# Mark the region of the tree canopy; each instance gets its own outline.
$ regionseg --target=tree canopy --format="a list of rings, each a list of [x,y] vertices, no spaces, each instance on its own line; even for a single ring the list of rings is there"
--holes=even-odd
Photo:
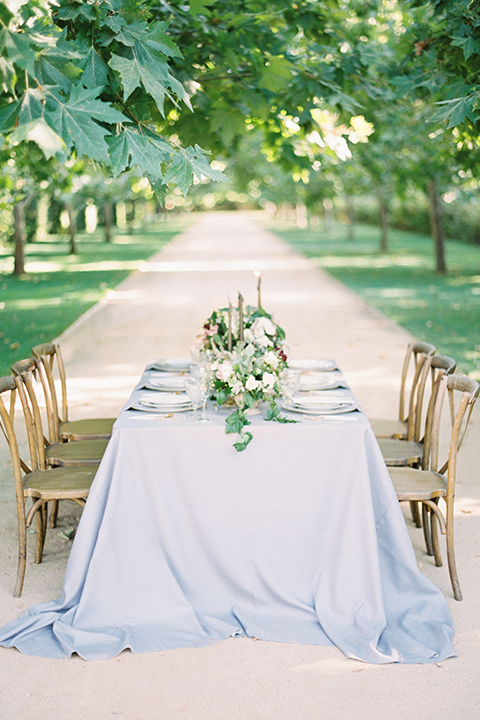
[[[28,0],[14,13],[4,4],[0,4],[0,65],[2,72],[0,103],[0,131],[12,144],[31,141],[39,145],[46,157],[68,158],[73,154],[90,159],[107,168],[115,176],[136,165],[156,189],[172,181],[186,191],[195,175],[221,179],[221,173],[211,168],[205,153],[198,145],[183,147],[158,132],[158,121],[165,113],[165,100],[190,107],[189,96],[184,87],[170,72],[169,61],[181,53],[167,33],[167,23],[151,19],[147,3],[130,0],[99,0],[95,2],[61,2],[58,6],[38,0]]]

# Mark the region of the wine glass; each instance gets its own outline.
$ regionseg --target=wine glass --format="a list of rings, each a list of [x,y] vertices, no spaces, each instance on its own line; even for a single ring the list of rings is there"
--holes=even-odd
[[[201,375],[200,386],[201,398],[202,412],[200,416],[197,420],[198,423],[205,423],[210,421],[208,417],[206,417],[206,405],[210,392],[210,375],[206,372]]]
[[[300,370],[293,370],[287,368],[282,372],[281,377],[281,383],[282,393],[287,402],[291,405],[292,403],[293,397],[298,388],[300,384],[301,372]]]
[[[194,420],[197,420],[197,414],[198,408],[202,400],[202,387],[201,378],[195,375],[190,376],[185,378],[185,389],[186,393],[190,400],[192,404],[193,410],[193,414],[192,416]]]
[[[206,415],[206,404],[210,391],[210,375],[209,371],[205,366],[199,365],[192,365],[190,372],[190,376],[186,379],[185,384],[186,393],[191,400],[194,408],[193,416],[196,422],[210,422]],[[200,404],[202,405],[202,413],[200,417],[197,416],[197,411]]]

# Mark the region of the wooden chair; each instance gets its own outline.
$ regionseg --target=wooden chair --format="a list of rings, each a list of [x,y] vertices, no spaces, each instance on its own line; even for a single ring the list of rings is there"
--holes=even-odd
[[[98,440],[75,442],[58,442],[55,423],[49,422],[49,429],[48,438],[43,435],[46,464],[50,466],[63,466],[67,467],[80,466],[94,466],[99,465],[109,440]],[[39,428],[42,427],[40,410],[35,391],[34,382],[34,376],[37,370],[37,366],[34,359],[30,358],[19,361],[11,366],[12,373],[19,378],[25,387],[27,400],[30,406],[29,410]],[[51,421],[51,414],[47,412],[47,416]]]
[[[424,530],[428,554],[434,555],[437,567],[442,565],[442,559],[438,541],[438,520],[442,534],[446,534],[446,544],[449,572],[454,596],[456,600],[462,600],[462,595],[457,574],[454,547],[454,504],[457,455],[463,441],[470,417],[480,389],[479,384],[472,379],[461,375],[443,375],[440,381],[433,415],[427,421],[433,425],[425,430],[431,435],[431,447],[429,463],[429,469],[416,469],[409,467],[388,469],[399,501],[420,502],[423,508]],[[444,398],[448,392],[451,427],[448,459],[440,468],[439,461],[440,427]],[[440,509],[439,504],[440,497],[445,500],[445,516]]]
[[[68,500],[84,505],[97,469],[89,467],[46,469],[45,458],[43,450],[43,434],[30,411],[25,386],[18,377],[12,376],[0,377],[0,427],[9,445],[15,486],[19,544],[17,576],[14,591],[14,597],[19,597],[22,592],[26,568],[27,530],[35,516],[36,520],[36,545],[35,562],[40,563],[42,559],[47,525],[46,518],[47,503],[51,501]],[[21,458],[14,424],[15,401],[17,392],[20,397],[24,411],[30,455],[30,465]],[[28,498],[32,498],[32,505],[27,512],[26,503]]]
[[[36,362],[46,398],[48,418],[50,429],[50,433],[56,443],[62,440],[84,441],[89,440],[108,440],[111,436],[113,425],[116,418],[91,418],[73,421],[68,421],[68,407],[66,373],[60,348],[58,344],[52,343],[45,343],[32,348],[32,354]],[[61,412],[60,412],[54,376],[58,376],[60,388],[60,396]]]
[[[399,416],[397,420],[389,419],[369,419],[376,438],[386,438],[413,439],[415,415],[415,408],[418,397],[418,387],[425,356],[432,356],[437,349],[432,345],[421,341],[408,344],[402,370],[400,387]],[[408,388],[409,369],[413,357],[413,375],[410,386]],[[408,414],[406,413],[407,403],[408,396]]]
[[[435,399],[441,377],[446,374],[451,374],[455,371],[456,363],[451,357],[439,355],[425,357],[418,385],[417,398],[412,417],[413,422],[409,423],[409,431],[406,439],[389,439],[379,438],[378,442],[387,466],[419,466],[426,470],[428,466],[430,447],[430,439],[422,429],[427,427],[427,417],[423,423],[423,404],[428,377],[431,377],[431,391],[427,414],[434,412]]]

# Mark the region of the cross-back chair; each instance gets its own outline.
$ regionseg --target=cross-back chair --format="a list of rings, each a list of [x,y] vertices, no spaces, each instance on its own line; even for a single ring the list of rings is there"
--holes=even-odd
[[[419,387],[422,369],[426,358],[435,354],[436,347],[429,343],[420,341],[408,344],[402,368],[400,387],[399,410],[398,419],[369,418],[374,433],[377,438],[393,438],[413,440],[415,425],[415,413],[416,403],[420,398]],[[413,364],[413,370],[410,369]]]
[[[45,456],[47,465],[54,466],[93,466],[99,464],[107,446],[109,440],[96,440],[71,443],[59,441],[54,422],[48,422],[48,438],[44,434]],[[30,405],[30,411],[40,428],[41,425],[41,415],[34,384],[34,377],[37,371],[37,366],[33,358],[29,358],[14,363],[11,367],[12,372],[24,384],[26,391],[26,397]],[[51,415],[47,410],[47,419],[51,419]]]
[[[441,377],[446,374],[451,374],[455,371],[456,361],[450,357],[441,355],[425,356],[419,379],[417,397],[411,423],[413,431],[412,436],[405,439],[390,439],[379,438],[378,442],[387,466],[419,466],[426,470],[428,466],[430,447],[430,439],[427,435],[425,428],[433,426],[427,422],[429,413],[433,413],[436,395]],[[427,412],[424,419],[423,408],[427,382],[430,376],[431,388]]]
[[[39,564],[42,560],[47,524],[47,503],[51,501],[70,500],[84,506],[97,468],[87,467],[66,468],[60,467],[47,469],[45,461],[42,429],[31,412],[25,386],[18,377],[12,376],[0,377],[0,428],[9,446],[15,487],[19,545],[17,574],[13,596],[20,597],[23,588],[26,566],[27,540],[27,530],[35,517],[36,521],[36,543],[35,562]],[[28,440],[29,456],[28,464],[21,456],[14,423],[16,398],[18,393],[23,407]],[[26,505],[29,497],[33,503],[28,511]]]
[[[431,438],[428,469],[417,469],[409,467],[388,469],[399,501],[420,502],[423,508],[424,531],[428,554],[433,555],[437,566],[443,565],[438,539],[438,523],[442,532],[446,537],[446,545],[449,573],[455,600],[463,600],[456,567],[454,544],[454,506],[457,454],[463,442],[473,408],[478,396],[480,387],[473,379],[457,374],[443,376],[440,381],[433,414],[426,421],[433,426],[426,429]],[[440,433],[443,405],[447,394],[451,428],[448,457],[442,466],[439,461],[440,447]],[[445,503],[445,510],[443,514],[438,504],[442,497]]]
[[[67,382],[65,368],[60,348],[58,344],[50,342],[35,346],[32,350],[32,354],[36,362],[46,398],[48,418],[51,434],[55,443],[64,440],[82,441],[99,440],[108,440],[111,436],[113,425],[116,418],[89,418],[81,420],[69,421],[68,416]],[[57,377],[60,394],[58,397],[55,379]]]

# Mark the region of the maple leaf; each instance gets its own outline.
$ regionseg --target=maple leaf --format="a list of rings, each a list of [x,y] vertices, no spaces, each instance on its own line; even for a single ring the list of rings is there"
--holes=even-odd
[[[81,78],[82,84],[87,88],[94,88],[103,87],[106,85],[108,78],[108,68],[93,45],[91,46],[80,66],[83,71]]]
[[[199,181],[203,175],[213,180],[220,181],[228,180],[223,173],[210,167],[204,151],[196,144],[194,148],[179,148],[163,178],[163,185],[171,182],[177,185],[185,196],[193,181],[194,175]]]
[[[96,99],[102,88],[86,89],[80,86],[74,86],[68,99],[64,99],[60,94],[50,92],[47,98],[46,118],[65,143],[68,150],[74,147],[79,157],[84,155],[94,160],[102,161],[110,165],[108,146],[104,137],[109,134],[109,130],[98,122],[109,123],[116,123],[128,120],[123,114],[108,104]]]
[[[122,54],[113,54],[109,62],[110,67],[117,71],[120,75],[124,90],[123,95],[125,101],[135,89],[142,86],[153,98],[160,112],[164,116],[164,105],[165,97],[169,97],[173,103],[177,104],[174,95],[185,102],[191,108],[189,98],[182,84],[171,75],[166,57],[170,55],[180,55],[176,47],[164,32],[165,23],[157,23],[153,29],[147,32],[142,23],[135,23],[123,29],[118,38],[122,40],[126,46]]]
[[[147,175],[159,181],[162,177],[162,163],[168,160],[172,150],[169,145],[139,132],[132,128],[124,128],[120,134],[108,141],[113,174],[116,176],[125,170],[137,165]]]

